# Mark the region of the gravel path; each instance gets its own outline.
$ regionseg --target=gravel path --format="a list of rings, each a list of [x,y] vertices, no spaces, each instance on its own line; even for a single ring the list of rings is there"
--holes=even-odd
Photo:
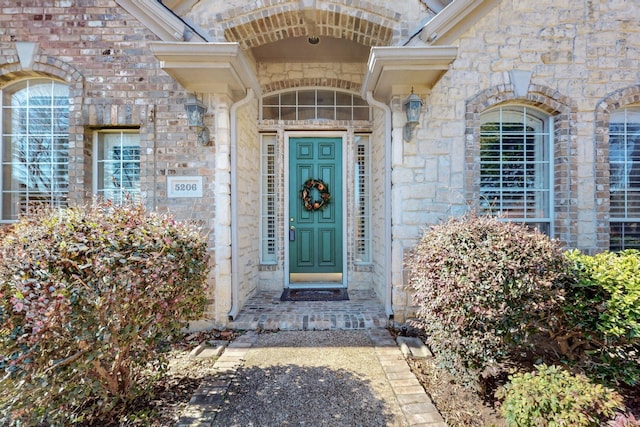
[[[399,405],[381,367],[366,331],[296,331],[260,334],[256,344],[248,351],[245,363],[239,370],[215,419],[214,425],[219,426],[398,426],[405,426]]]

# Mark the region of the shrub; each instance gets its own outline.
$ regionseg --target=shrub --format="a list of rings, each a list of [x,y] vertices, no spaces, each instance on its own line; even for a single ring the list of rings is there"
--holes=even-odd
[[[634,386],[640,376],[640,252],[636,250],[629,250],[617,253],[607,252],[589,256],[575,250],[565,254],[571,262],[575,279],[567,291],[567,300],[564,308],[567,320],[564,347],[569,349],[572,357],[580,362],[589,374],[605,381],[613,383],[623,382]]]
[[[465,384],[476,388],[479,377],[500,370],[512,354],[529,346],[531,334],[543,333],[555,327],[563,291],[557,284],[566,272],[566,262],[558,245],[541,233],[518,224],[500,221],[492,217],[469,215],[433,226],[423,234],[407,263],[419,321],[414,325],[424,329],[438,361]]]
[[[633,414],[628,413],[626,414],[620,414],[616,416],[614,420],[607,424],[612,427],[640,427],[640,420],[637,420]]]
[[[530,373],[520,373],[510,376],[510,382],[497,392],[498,398],[505,398],[500,409],[508,425],[519,426],[594,426],[599,425],[602,418],[615,416],[616,410],[623,410],[622,398],[619,394],[598,384],[593,384],[585,375],[574,375],[555,366],[538,365],[537,371]]]
[[[66,424],[89,420],[92,416],[109,411],[116,403],[134,398],[141,393],[144,386],[138,382],[142,369],[149,364],[163,362],[158,347],[161,342],[177,335],[188,318],[200,316],[204,306],[204,285],[208,268],[206,246],[194,225],[174,221],[170,216],[146,212],[142,206],[130,203],[119,206],[97,202],[90,206],[43,212],[20,220],[0,246],[0,366],[6,374],[1,380],[4,392],[0,399],[0,423],[39,423]]]

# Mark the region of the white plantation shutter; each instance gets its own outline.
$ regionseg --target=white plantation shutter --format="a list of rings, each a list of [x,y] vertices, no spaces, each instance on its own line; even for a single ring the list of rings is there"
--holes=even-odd
[[[263,135],[261,145],[261,208],[261,219],[260,223],[261,233],[260,262],[263,264],[275,264],[277,261],[277,238],[276,217],[277,213],[276,209],[277,205],[276,182],[276,135]]]
[[[140,194],[140,136],[137,130],[104,130],[96,133],[96,140],[94,148],[94,173],[95,193],[105,199],[120,203],[127,197],[133,200],[139,200]]]
[[[371,213],[371,196],[370,192],[371,184],[370,146],[369,142],[370,138],[368,135],[356,135],[356,153],[355,176],[356,183],[355,192],[356,249],[355,254],[357,263],[367,263],[371,262],[371,239],[370,235]]]
[[[65,84],[49,79],[38,78],[21,81],[5,88],[2,92],[2,197],[1,201],[2,221],[13,221],[20,215],[42,206],[66,206],[69,182],[68,173],[68,150],[69,98],[68,88]]]
[[[507,220],[526,223],[550,235],[552,229],[551,182],[552,164],[549,119],[539,111],[525,107],[512,106],[495,109],[483,114],[481,119],[480,152],[480,205],[483,213],[499,216]]]
[[[611,113],[609,131],[610,192],[610,250],[640,249],[640,107],[630,107]]]

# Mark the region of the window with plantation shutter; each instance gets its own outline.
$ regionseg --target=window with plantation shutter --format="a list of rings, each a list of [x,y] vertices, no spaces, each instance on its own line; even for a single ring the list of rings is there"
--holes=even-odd
[[[138,130],[103,130],[96,133],[96,140],[94,146],[94,177],[95,193],[103,198],[120,204],[127,198],[138,201],[140,196],[140,136]]]
[[[263,264],[275,264],[277,261],[277,250],[276,217],[277,213],[276,208],[277,204],[276,195],[276,135],[263,135],[261,143],[261,219],[260,223],[261,233],[260,262]]]
[[[355,196],[356,243],[355,259],[356,263],[367,263],[371,262],[370,226],[371,220],[371,199],[370,195],[371,177],[369,135],[356,135],[356,153],[355,176],[356,181]]]
[[[28,213],[41,207],[56,207],[65,206],[67,202],[69,179],[68,169],[69,155],[69,92],[66,84],[50,79],[36,78],[21,81],[8,86],[2,90],[1,104],[2,110],[2,176],[1,221],[15,221],[19,215]]]
[[[552,234],[552,213],[551,176],[552,166],[550,121],[548,117],[537,110],[522,106],[498,107],[481,115],[480,154],[480,205],[482,213],[495,215],[506,220],[525,223],[539,229],[546,234]]]
[[[628,249],[640,249],[640,107],[630,107],[613,112],[610,117],[609,134],[610,193],[610,249],[614,251]]]

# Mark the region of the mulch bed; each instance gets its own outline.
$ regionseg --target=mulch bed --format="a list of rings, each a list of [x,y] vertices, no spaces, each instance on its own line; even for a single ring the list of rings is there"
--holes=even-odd
[[[495,391],[506,382],[508,378],[492,378],[485,385],[485,392],[481,395],[471,391],[460,385],[456,384],[455,379],[449,372],[439,367],[433,358],[427,359],[409,357],[407,361],[413,373],[419,381],[447,423],[451,427],[482,427],[489,426],[502,427],[506,425],[505,421],[500,414],[500,401],[494,397]],[[640,384],[633,387],[622,387],[617,390],[624,398],[628,413],[633,414],[636,419],[640,421]],[[391,329],[392,335],[405,334],[418,337],[425,341],[425,336],[420,336],[420,332],[416,330],[399,330]]]

